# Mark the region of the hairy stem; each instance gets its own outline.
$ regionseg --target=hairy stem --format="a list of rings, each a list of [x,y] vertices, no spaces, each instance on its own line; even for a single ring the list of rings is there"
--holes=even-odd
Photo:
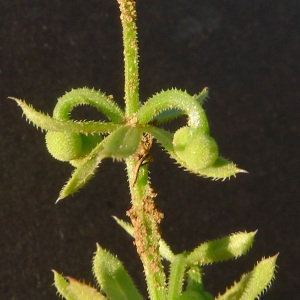
[[[126,116],[128,119],[132,117],[134,113],[138,110],[139,106],[139,85],[138,62],[138,45],[137,38],[136,15],[136,4],[134,0],[117,0],[119,4],[121,13],[121,20],[123,32],[124,55],[125,69],[125,94]]]
[[[160,236],[158,227],[163,215],[156,209],[154,202],[155,194],[149,184],[148,171],[148,164],[144,162],[151,147],[152,139],[151,135],[146,135],[142,140],[139,148],[135,154],[126,159],[127,170],[132,202],[132,207],[127,213],[130,218],[134,228],[135,246],[143,264],[149,295],[151,300],[161,300],[166,299],[166,281],[159,253],[159,244]],[[139,88],[138,65],[138,49],[136,19],[136,4],[134,0],[117,0],[119,4],[121,13],[121,20],[123,31],[124,57],[125,67],[125,115],[128,120],[132,118],[139,109]]]
[[[161,258],[159,252],[159,242],[160,240],[159,225],[163,215],[156,209],[154,202],[155,194],[149,183],[148,172],[148,163],[141,163],[141,159],[144,160],[144,150],[147,149],[147,144],[148,142],[147,137],[142,140],[140,149],[137,152],[137,154],[127,159],[126,162],[132,202],[132,207],[127,213],[130,218],[134,228],[135,246],[143,264],[149,295],[151,300],[161,300],[166,299],[166,278],[162,265]]]

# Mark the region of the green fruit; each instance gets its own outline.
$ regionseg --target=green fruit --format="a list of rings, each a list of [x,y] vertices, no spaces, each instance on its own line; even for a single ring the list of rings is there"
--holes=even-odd
[[[45,137],[46,141],[46,145],[49,152],[52,156],[58,160],[63,161],[69,161],[76,158],[80,157],[82,152],[82,139],[80,134],[61,132],[47,132]]]
[[[215,163],[219,156],[218,148],[217,144],[213,138],[206,133],[205,134],[201,128],[192,128],[187,126],[181,128],[175,132],[174,136],[173,141],[174,150],[179,159],[182,160],[188,169],[195,171],[207,168]]]
[[[86,135],[82,134],[59,132],[47,132],[45,137],[46,141],[46,145],[49,152],[52,156],[58,160],[63,161],[69,161],[73,160],[80,159],[90,153],[95,146],[102,140],[102,135]]]

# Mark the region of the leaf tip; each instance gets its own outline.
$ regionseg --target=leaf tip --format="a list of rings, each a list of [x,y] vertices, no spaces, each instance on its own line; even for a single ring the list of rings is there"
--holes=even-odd
[[[238,168],[236,168],[237,173],[243,173],[248,174],[250,173],[246,170]]]
[[[13,100],[18,103],[22,100],[19,99],[11,96],[9,96],[6,98]]]
[[[59,195],[59,196],[55,202],[56,205],[59,201],[60,203],[60,199],[61,200],[66,197],[63,197],[65,196]]]
[[[115,216],[111,216],[117,223],[119,220],[120,219]]]

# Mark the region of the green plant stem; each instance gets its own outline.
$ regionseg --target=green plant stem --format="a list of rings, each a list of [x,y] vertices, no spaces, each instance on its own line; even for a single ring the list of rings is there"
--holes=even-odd
[[[139,107],[139,85],[138,62],[138,46],[137,37],[136,14],[136,4],[134,0],[117,0],[119,4],[121,13],[121,20],[123,32],[124,57],[125,69],[125,94],[126,116],[129,120],[137,111]]]
[[[155,207],[154,202],[155,194],[149,184],[148,171],[148,165],[147,163],[140,166],[139,170],[135,170],[138,162],[135,157],[129,157],[126,161],[129,182],[132,201],[132,208],[127,212],[132,222],[134,229],[135,246],[143,264],[148,289],[150,300],[161,300],[166,299],[166,278],[159,253],[159,246],[160,236],[158,227],[163,215]]]
[[[140,146],[140,151],[138,150],[136,154],[126,159],[126,163],[132,202],[132,208],[127,212],[133,225],[134,229],[135,246],[143,264],[148,290],[149,296],[151,300],[161,300],[166,299],[166,280],[159,252],[159,244],[160,236],[158,228],[162,215],[155,207],[154,202],[155,195],[149,183],[148,172],[148,164],[142,164],[145,152],[149,150],[146,145],[152,141],[143,139]],[[127,120],[131,119],[139,109],[139,85],[138,62],[138,49],[136,19],[136,4],[134,0],[117,0],[119,4],[121,13],[121,20],[123,31],[124,57],[125,69],[125,113]]]

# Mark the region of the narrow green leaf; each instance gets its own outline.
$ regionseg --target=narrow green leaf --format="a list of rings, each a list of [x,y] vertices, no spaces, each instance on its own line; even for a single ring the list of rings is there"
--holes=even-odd
[[[162,112],[158,114],[155,118],[155,125],[169,122],[185,114],[184,113],[182,110],[178,109],[171,109],[163,111]]]
[[[172,143],[174,135],[170,132],[165,130],[164,129],[153,126],[148,126],[143,129],[152,135],[154,136],[154,137],[161,145],[170,155],[172,158],[177,159],[177,157],[174,151],[173,143]]]
[[[97,250],[93,262],[93,270],[97,280],[103,290],[109,299],[114,300],[142,300],[142,296],[140,295],[130,277],[125,269],[119,259],[118,259],[107,251],[103,249],[97,244]]]
[[[186,255],[183,253],[176,255],[173,261],[170,266],[170,272],[168,286],[168,300],[177,300],[181,294],[184,281],[187,264]]]
[[[213,300],[214,298],[211,294],[205,291],[203,286],[202,279],[202,274],[201,269],[199,265],[190,265],[188,270],[187,273],[188,276],[187,281],[187,285],[186,289],[182,294],[180,298],[180,300],[198,299],[205,300]]]
[[[65,298],[67,300],[106,300],[107,298],[100,293],[95,289],[70,277],[67,277],[67,280],[61,275],[54,270],[53,269],[54,277],[54,285],[55,285],[57,289],[59,294]]]
[[[63,121],[55,119],[41,112],[36,111],[32,106],[28,105],[23,101],[9,96],[9,99],[15,100],[21,108],[27,119],[35,125],[43,130],[50,131],[54,131],[74,133],[82,133],[86,134],[93,133],[106,133],[111,132],[118,128],[120,125],[109,122],[91,121],[84,122],[80,121]]]
[[[199,104],[200,105],[202,106],[205,100],[208,99],[209,94],[209,90],[208,88],[204,88],[198,95],[194,96],[195,99]]]
[[[251,272],[245,289],[242,295],[241,300],[251,300],[256,298],[260,296],[270,285],[275,276],[276,261],[278,254],[277,255],[261,260],[254,268]]]
[[[107,298],[95,289],[70,277],[68,277],[69,284],[68,288],[67,288],[70,293],[70,294],[74,295],[74,299],[79,300],[106,300]]]
[[[68,181],[61,191],[59,197],[56,202],[76,192],[88,182],[94,174],[97,168],[100,163],[107,155],[103,150],[103,140],[91,151],[91,153],[84,157],[72,174],[71,178]]]
[[[266,259],[262,259],[254,268],[251,272],[242,275],[241,279],[237,282],[234,283],[234,285],[227,289],[225,293],[216,297],[216,300],[237,300],[235,299],[244,300],[252,300],[257,298],[270,286],[274,276],[276,264],[277,255],[270,257]]]
[[[202,274],[201,269],[199,265],[190,265],[189,269],[187,273],[188,276],[187,281],[187,288],[197,290],[203,290],[202,278]]]
[[[57,289],[58,293],[67,300],[76,300],[76,298],[71,295],[70,294],[68,290],[69,283],[64,277],[54,270],[53,269],[54,277],[54,284]]]
[[[202,265],[209,264],[214,262],[218,262],[236,258],[246,253],[252,245],[256,231],[248,233],[246,232],[241,232],[230,235],[224,238],[219,239],[203,243],[198,247],[191,252],[187,257],[190,264],[198,264]]]
[[[119,128],[106,137],[104,141],[103,140],[104,148],[105,152],[110,156],[114,158],[120,159],[125,158],[135,153],[138,147],[141,140],[142,134],[141,129],[127,125],[126,125]]]
[[[250,273],[247,273],[242,275],[239,281],[234,283],[230,288],[227,288],[225,293],[216,297],[216,300],[232,300],[241,299],[241,297],[244,291],[248,281],[249,281]],[[255,299],[254,297],[252,300]]]
[[[213,300],[213,298],[210,294],[203,292],[203,293],[193,290],[187,290],[182,293],[182,294],[179,298],[179,300]]]
[[[160,239],[159,244],[159,251],[161,256],[165,259],[170,262],[173,262],[175,255],[172,251],[170,247],[165,241],[166,240]]]
[[[134,237],[134,230],[133,226],[129,223],[124,221],[123,220],[118,218],[115,216],[113,216],[114,220],[116,221],[118,225],[122,227],[130,236]]]
[[[236,174],[241,173],[248,173],[248,172],[244,170],[239,168],[232,162],[222,157],[219,157],[213,165],[206,168],[199,170],[195,169],[193,170],[189,170],[195,173],[197,173],[202,176],[211,178],[215,180],[218,179],[223,179],[229,178],[232,176],[236,176]]]

